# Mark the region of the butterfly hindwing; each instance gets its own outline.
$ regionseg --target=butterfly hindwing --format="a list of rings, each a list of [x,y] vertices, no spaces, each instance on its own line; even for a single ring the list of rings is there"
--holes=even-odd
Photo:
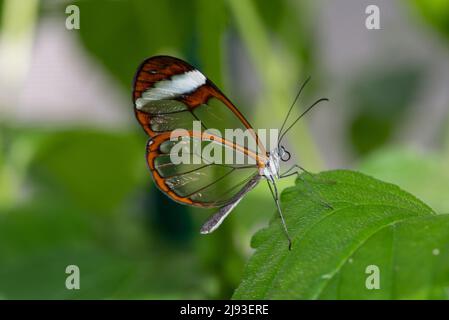
[[[167,133],[159,135],[148,142],[147,149],[147,161],[157,186],[166,194],[177,202],[194,206],[205,207],[220,207],[228,203],[244,186],[251,178],[258,174],[257,167],[255,163],[255,154],[251,153],[245,154],[245,150],[238,150],[234,151],[241,154],[245,164],[238,165],[222,164],[213,163],[209,155],[198,153],[191,147],[196,143],[200,143],[204,151],[210,143],[215,143],[217,147],[223,149],[226,144],[231,145],[228,141],[214,142],[204,140],[201,136],[195,137],[191,131],[186,136],[181,137],[182,141],[175,143],[167,139]],[[178,163],[172,159],[179,154],[173,151],[178,143],[184,143],[188,149],[183,150],[183,156],[188,156],[186,163]]]

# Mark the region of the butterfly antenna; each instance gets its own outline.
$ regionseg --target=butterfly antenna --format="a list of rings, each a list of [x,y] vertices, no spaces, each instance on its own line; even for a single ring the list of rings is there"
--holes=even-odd
[[[284,120],[280,130],[280,133],[282,133],[282,131],[292,111],[294,106],[299,98],[300,95],[307,83],[310,81],[311,77],[309,76],[303,83],[300,88],[296,95],[296,96],[293,102],[289,108],[288,112]]]
[[[278,193],[276,185],[273,179],[271,181],[273,184],[273,188],[272,188],[269,180],[267,180],[268,185],[271,193],[276,204],[278,213],[279,213],[284,231],[288,241],[288,249],[291,250],[292,248],[292,241],[288,231],[286,223],[280,206]]]
[[[297,122],[313,108],[321,102],[325,101],[329,101],[329,99],[325,98],[321,98],[316,101],[301,114],[285,131],[280,137],[278,141],[278,145],[280,143],[285,135]]]

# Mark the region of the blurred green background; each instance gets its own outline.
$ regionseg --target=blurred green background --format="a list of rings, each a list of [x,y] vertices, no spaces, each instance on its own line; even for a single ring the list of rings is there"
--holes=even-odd
[[[139,63],[147,57],[158,54],[178,56],[194,64],[219,86],[257,128],[277,128],[302,81],[310,75],[313,79],[295,109],[297,114],[315,99],[324,96],[331,100],[312,112],[289,134],[288,145],[295,155],[295,161],[312,171],[340,168],[352,168],[396,184],[419,197],[440,212],[449,212],[449,2],[445,0],[337,0],[302,1],[234,0],[160,0],[100,1],[0,0],[0,298],[62,298],[212,299],[229,298],[239,282],[245,261],[251,255],[250,238],[254,232],[267,224],[276,209],[264,183],[246,197],[222,226],[213,235],[201,236],[198,230],[211,211],[192,209],[172,202],[154,187],[144,157],[147,138],[134,118],[131,97],[132,78]],[[72,264],[79,266],[81,273],[81,290],[67,290],[65,268]],[[372,3],[380,7],[380,30],[367,30],[365,8]],[[70,3],[80,7],[80,30],[67,30],[65,10]],[[281,182],[283,187],[293,184],[290,180]]]

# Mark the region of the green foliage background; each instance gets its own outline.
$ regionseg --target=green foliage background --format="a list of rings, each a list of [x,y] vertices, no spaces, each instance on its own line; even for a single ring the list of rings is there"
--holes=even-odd
[[[277,219],[273,218],[274,206],[264,184],[258,187],[246,197],[222,227],[209,237],[200,236],[197,231],[210,212],[183,207],[170,201],[156,190],[147,171],[144,156],[146,137],[136,122],[122,129],[107,129],[82,123],[54,126],[21,122],[14,117],[0,119],[0,299],[96,298],[152,299],[251,298],[447,298],[448,262],[447,216],[434,213],[449,213],[449,136],[447,123],[439,138],[438,151],[424,154],[410,147],[394,145],[394,134],[413,104],[414,92],[422,86],[423,73],[419,66],[404,65],[396,70],[377,70],[350,81],[351,111],[347,119],[347,143],[356,156],[353,168],[399,186],[403,189],[353,172],[335,171],[318,176],[337,183],[328,184],[319,180],[310,181],[314,189],[331,202],[340,213],[304,233],[314,220],[326,215],[326,211],[300,183],[288,189],[282,195],[289,224],[296,239],[293,252],[287,253]],[[313,1],[215,0],[118,1],[80,0],[74,2],[81,10],[81,29],[75,33],[78,43],[92,61],[119,83],[119,88],[126,96],[131,95],[131,82],[136,68],[145,57],[158,54],[179,56],[195,64],[229,95],[253,123],[274,126],[280,122],[300,82],[308,75],[313,75],[313,83],[306,95],[308,101],[323,93],[322,84],[326,76],[320,67]],[[415,0],[402,3],[412,13],[417,25],[430,30],[446,46],[449,38],[449,8],[445,0]],[[310,132],[307,119],[291,133],[291,152],[300,155],[301,165],[313,171],[326,170],[326,162]],[[262,89],[248,101],[234,83],[232,67],[234,56],[230,49],[232,42],[238,42]],[[389,269],[379,293],[364,290],[364,267],[371,260]],[[47,17],[66,18],[64,2],[31,1],[38,5],[34,19],[38,23]],[[65,287],[65,266],[77,264],[81,270],[81,290],[68,291]],[[249,247],[251,236],[271,219],[272,223],[252,240],[257,252]],[[9,12],[5,9],[11,1],[3,0],[0,4],[0,14],[4,22]],[[390,250],[393,233],[397,242],[394,254]],[[131,100],[124,108],[132,118]],[[293,180],[281,182],[281,188],[293,185]],[[337,108],[327,108],[325,112],[340,113]],[[437,257],[431,253],[436,247],[442,252]],[[271,262],[261,268],[259,260]],[[405,269],[404,273],[396,272],[394,267]]]

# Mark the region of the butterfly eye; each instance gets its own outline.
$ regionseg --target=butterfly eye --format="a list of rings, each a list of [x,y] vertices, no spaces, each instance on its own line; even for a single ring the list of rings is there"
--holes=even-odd
[[[291,156],[290,152],[288,152],[282,145],[281,147],[282,153],[281,151],[280,157],[282,161],[286,162],[290,160]]]

